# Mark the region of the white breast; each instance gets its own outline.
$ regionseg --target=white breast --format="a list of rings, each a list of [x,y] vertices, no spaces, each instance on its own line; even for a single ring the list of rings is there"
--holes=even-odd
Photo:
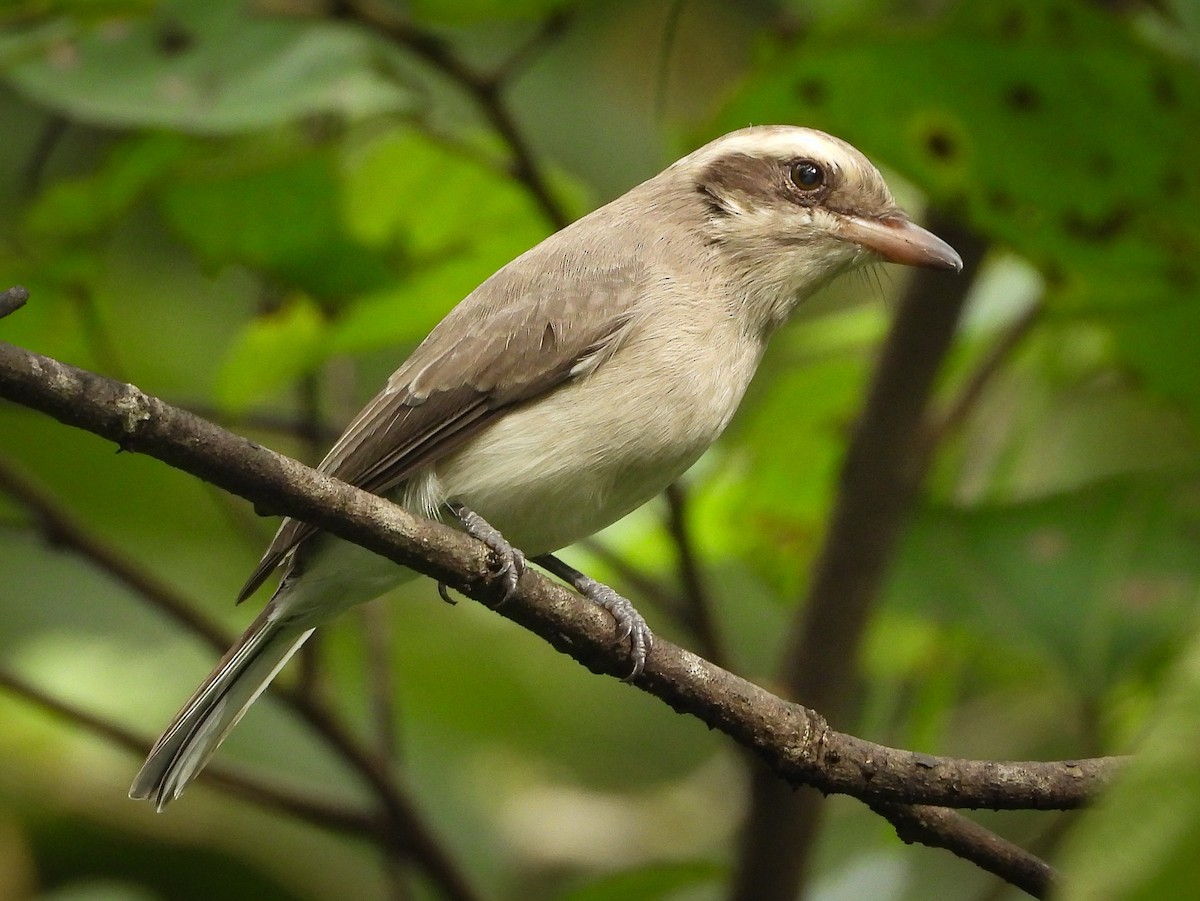
[[[626,344],[597,370],[505,415],[466,447],[437,464],[434,472],[412,486],[409,503],[458,499],[497,527],[515,545],[531,555],[551,552],[597,532],[655,496],[693,464],[724,430],[742,397],[761,356],[761,343],[743,336],[727,316],[690,307],[640,324]]]

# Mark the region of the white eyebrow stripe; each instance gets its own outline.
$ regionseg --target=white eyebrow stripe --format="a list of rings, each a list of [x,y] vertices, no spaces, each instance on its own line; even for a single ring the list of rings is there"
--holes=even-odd
[[[818,130],[789,127],[779,128],[769,126],[744,129],[726,136],[702,147],[679,162],[691,165],[702,165],[713,159],[731,154],[764,155],[781,159],[808,156],[823,160],[845,156],[849,148],[842,142]]]

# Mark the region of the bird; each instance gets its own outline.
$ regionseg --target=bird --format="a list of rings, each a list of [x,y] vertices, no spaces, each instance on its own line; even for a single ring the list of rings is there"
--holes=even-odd
[[[353,420],[317,467],[320,471],[390,499],[412,512],[454,524],[490,547],[502,595],[509,595],[531,559],[613,614],[617,638],[629,644],[634,679],[653,650],[653,633],[630,601],[555,557],[553,553],[597,532],[653,498],[683,474],[715,441],[732,419],[772,335],[804,300],[841,273],[878,261],[960,272],[963,261],[949,244],[918,225],[898,207],[880,171],[853,145],[818,130],[788,124],[745,127],[711,141],[614,200],[558,231],[498,270],[449,311]],[[278,569],[279,585],[263,610],[180,710],[154,745],[128,793],[164,809],[196,777],[235,724],[317,626],[415,576],[412,571],[298,520],[286,518],[238,597],[246,600]]]

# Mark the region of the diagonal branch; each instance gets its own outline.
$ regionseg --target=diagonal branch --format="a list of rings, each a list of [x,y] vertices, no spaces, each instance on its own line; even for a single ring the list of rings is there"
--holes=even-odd
[[[871,803],[871,809],[892,823],[900,839],[908,844],[917,843],[936,848],[943,848],[1010,883],[1036,898],[1046,898],[1057,878],[1055,870],[1034,855],[956,812],[945,807],[886,803]]]
[[[558,230],[568,224],[572,219],[556,198],[537,164],[532,149],[521,132],[503,96],[509,77],[524,65],[533,49],[560,32],[566,20],[560,15],[550,17],[532,43],[518,50],[510,60],[495,73],[483,73],[469,66],[442,37],[414,26],[378,0],[341,0],[333,5],[334,15],[366,26],[404,47],[458,86],[470,96],[511,154],[511,175],[524,185],[548,221]]]
[[[417,808],[392,778],[386,762],[362,746],[333,713],[305,689],[273,682],[269,689],[288,706],[370,786],[385,812],[386,819],[375,823],[382,846],[414,857],[450,897],[469,899],[474,895],[418,813]],[[18,470],[10,461],[0,454],[0,491],[17,500],[36,520],[48,543],[70,549],[222,654],[234,641],[221,626],[198,612],[197,608],[170,586],[93,534],[54,497]],[[244,779],[238,787],[241,796],[256,798],[255,791],[267,791]],[[268,794],[258,798],[264,805],[279,807]],[[143,755],[150,743],[143,743],[134,750]]]
[[[35,521],[45,541],[52,547],[65,548],[80,556],[118,583],[162,612],[220,653],[224,652],[234,640],[219,623],[201,613],[170,585],[143,568],[89,531],[84,524],[44,488],[24,473],[6,455],[0,454],[0,492],[17,501]]]
[[[0,342],[0,395],[112,440],[125,450],[147,453],[279,513],[297,517],[438,580],[479,601],[494,597],[486,547],[445,525],[418,518],[380,498],[340,482],[173,407],[134,388]],[[997,762],[935,757],[880,746],[831,729],[819,714],[784,700],[668,642],[659,641],[637,685],[680,712],[692,714],[761,756],[771,769],[789,781],[864,799],[1000,809],[1061,809],[1084,805],[1111,777],[1121,762],[1116,758],[1055,762]],[[622,677],[629,671],[625,647],[614,640],[611,620],[605,612],[531,570],[499,613],[531,630],[594,671]]]
[[[29,295],[27,289],[21,286],[13,286],[0,293],[0,319],[20,309],[27,302]]]
[[[199,778],[223,791],[327,829],[370,838],[378,832],[378,825],[374,817],[347,807],[301,794],[240,775],[219,765],[207,767]],[[143,754],[151,742],[101,717],[50,696],[20,677],[0,668],[0,688],[49,712],[60,719],[101,737],[113,744],[137,755]]]
[[[715,663],[729,665],[730,658],[714,616],[713,603],[705,581],[687,522],[687,490],[678,482],[668,487],[665,494],[668,508],[667,528],[678,557],[679,578],[683,585],[686,606],[682,610],[684,622],[690,629],[704,654]]]
[[[871,611],[931,459],[931,431],[925,427],[926,412],[941,364],[949,350],[971,282],[934,278],[919,271],[910,282],[883,347],[862,412],[848,447],[828,530],[782,662],[780,675],[788,696],[805,701],[839,722],[851,718],[860,644]],[[732,898],[772,901],[794,898],[803,884],[825,806],[816,794],[790,792],[774,775],[760,767],[752,771],[751,805],[742,837],[743,841]],[[936,216],[929,226],[949,239],[962,253],[966,272],[977,272],[986,248],[980,238],[946,215]],[[930,818],[929,830],[940,825]]]

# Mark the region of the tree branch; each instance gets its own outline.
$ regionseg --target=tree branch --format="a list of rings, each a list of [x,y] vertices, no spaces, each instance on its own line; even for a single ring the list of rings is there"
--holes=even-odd
[[[944,410],[926,417],[924,445],[926,456],[931,456],[934,451],[949,434],[960,428],[1000,369],[1009,361],[1013,353],[1039,320],[1044,312],[1044,303],[1040,300],[1033,303],[1005,328]]]
[[[389,851],[411,855],[450,898],[470,899],[475,897],[456,867],[416,811],[416,807],[391,776],[388,765],[361,745],[336,717],[303,685],[291,686],[272,681],[270,690],[299,716],[336,754],[370,786],[387,816],[376,821],[378,843]],[[222,627],[203,615],[179,593],[90,532],[54,498],[0,455],[0,490],[19,502],[37,521],[47,541],[79,555],[223,655],[234,639]],[[258,798],[257,792],[270,791],[245,778],[237,788],[241,797]],[[260,803],[280,807],[265,794]],[[138,755],[146,753],[149,741],[136,748]]]
[[[927,468],[930,448],[922,425],[928,400],[963,309],[970,282],[918,270],[901,301],[872,378],[865,405],[851,439],[842,468],[829,526],[781,663],[780,674],[787,696],[804,701],[839,722],[849,719],[857,675],[858,651],[870,613]],[[752,771],[751,803],[731,897],[745,901],[784,901],[795,897],[804,881],[825,805],[812,793],[792,793],[770,772],[759,767]],[[935,216],[929,226],[960,250],[968,273],[977,272],[986,248],[980,238],[946,216]]]
[[[358,490],[173,407],[137,389],[0,342],[0,395],[116,442],[122,449],[149,454],[276,512],[297,517],[440,581],[477,600],[495,599],[487,551],[482,544],[446,526],[418,518],[376,496]],[[934,757],[880,746],[830,729],[820,715],[785,700],[661,639],[636,684],[680,712],[692,714],[759,754],[772,770],[790,782],[870,800],[902,801],[960,807],[1059,809],[1083,805],[1109,780],[1120,762],[1117,758],[1059,762],[993,762]],[[530,569],[522,576],[516,593],[498,612],[533,631],[593,671],[621,677],[628,673],[627,647],[615,641],[610,616]]]
[[[714,662],[726,666],[730,664],[729,656],[714,618],[712,601],[693,544],[687,521],[687,491],[678,483],[673,483],[665,492],[668,510],[667,529],[676,550],[679,575],[687,605],[682,610],[684,623],[695,637],[705,655]]]
[[[22,307],[27,302],[29,295],[27,289],[21,286],[13,286],[0,293],[0,318],[4,318]]]
[[[378,825],[375,818],[368,814],[276,786],[268,786],[259,779],[243,776],[217,764],[208,767],[201,775],[201,780],[223,791],[270,809],[277,810],[326,829],[373,839],[378,832]],[[143,755],[152,742],[101,717],[54,698],[14,674],[0,668],[0,687],[63,720],[92,733],[136,755]]]
[[[1043,899],[1048,897],[1057,875],[1053,868],[1033,854],[1006,840],[953,810],[935,806],[882,803],[872,803],[870,808],[893,824],[900,839],[908,844],[919,843],[931,847],[945,849],[1006,881],[1036,898]]]
[[[495,132],[507,146],[511,155],[511,175],[524,185],[554,229],[565,227],[572,220],[555,197],[537,164],[534,155],[503,98],[508,76],[526,63],[530,52],[544,41],[557,35],[567,21],[560,15],[551,17],[531,43],[517,50],[511,59],[493,74],[482,73],[467,65],[454,51],[450,44],[439,36],[417,28],[376,0],[342,0],[334,4],[334,14],[340,18],[360,23],[404,47],[463,89],[473,100]]]

